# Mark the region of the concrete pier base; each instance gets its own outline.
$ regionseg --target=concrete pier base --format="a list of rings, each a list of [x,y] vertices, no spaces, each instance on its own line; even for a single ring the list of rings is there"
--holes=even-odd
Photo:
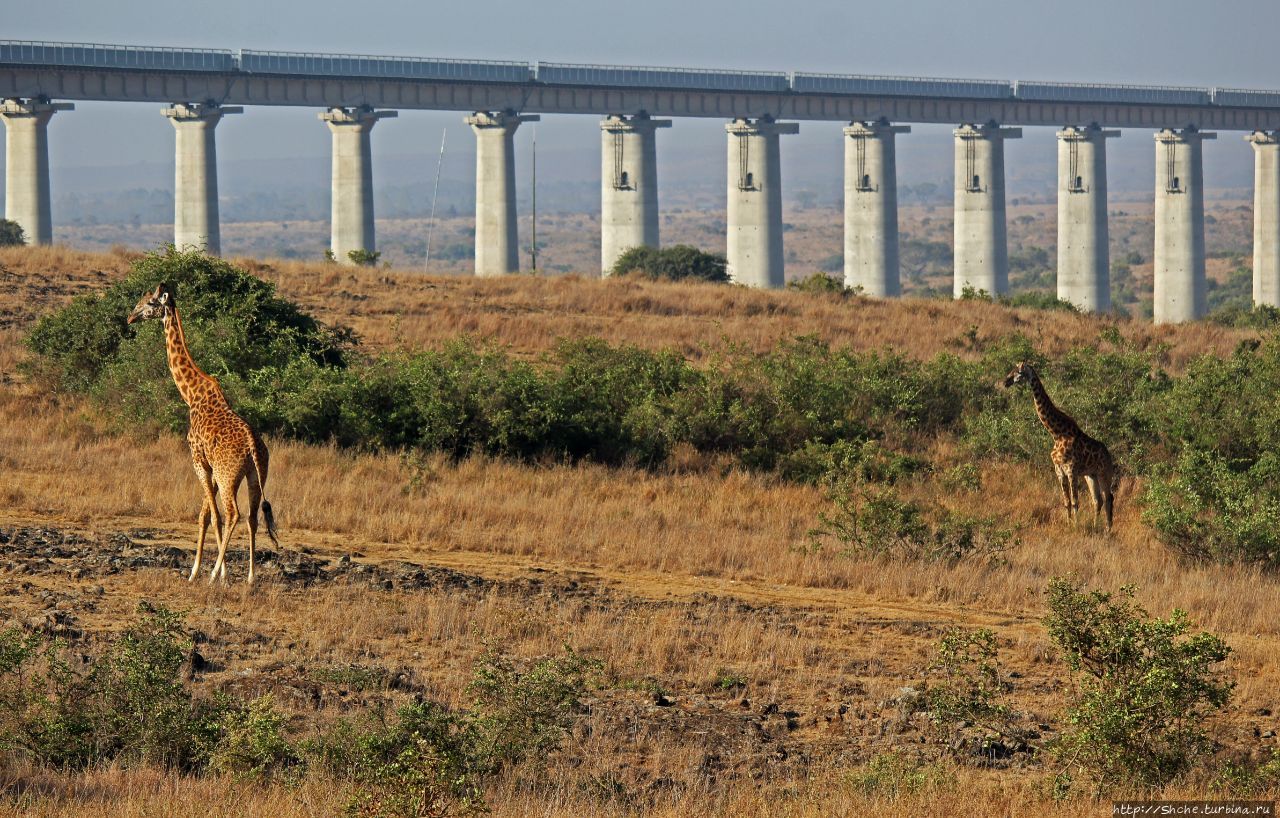
[[[727,271],[732,282],[752,287],[779,288],[785,284],[779,135],[798,133],[799,123],[777,123],[770,116],[754,120],[739,118],[726,125],[728,137],[727,244]]]
[[[226,107],[204,103],[178,103],[161,111],[175,127],[175,197],[174,246],[180,250],[199,250],[214,256],[220,254],[220,237],[215,130],[223,115],[243,113],[243,107]]]
[[[893,126],[884,120],[869,122],[854,122],[844,129],[844,283],[869,296],[880,298],[900,296],[898,214],[897,210],[895,138],[897,134],[910,132],[910,126]]]
[[[475,276],[491,276],[518,273],[519,267],[514,150],[514,133],[521,123],[540,121],[538,115],[520,115],[510,112],[478,112],[464,120],[472,128],[477,140],[476,163]]]
[[[954,297],[960,298],[966,286],[994,296],[1004,294],[1008,291],[1008,262],[1003,141],[1021,137],[1021,128],[1003,128],[994,122],[979,125],[965,124],[955,130],[954,255]]]
[[[618,257],[628,249],[638,246],[659,247],[658,195],[656,155],[656,129],[670,127],[672,120],[655,120],[642,113],[632,116],[612,115],[601,121],[602,148],[601,181],[601,253],[602,275],[609,276]]]
[[[46,245],[52,243],[51,197],[50,189],[47,126],[55,112],[74,109],[74,105],[67,103],[52,103],[42,100],[10,98],[0,103],[0,117],[4,121],[6,132],[6,181],[5,218],[17,223],[22,227],[27,243],[33,245]]]
[[[1086,127],[1067,127],[1058,132],[1058,183],[1057,296],[1085,312],[1104,313],[1110,311],[1109,256],[1109,239],[1107,201],[1106,139],[1120,136],[1120,131],[1102,130],[1097,124]]]
[[[1244,138],[1252,144],[1255,156],[1254,227],[1253,260],[1253,302],[1255,306],[1262,305],[1280,307],[1280,133],[1257,131]]]
[[[1156,151],[1154,282],[1154,319],[1157,324],[1189,321],[1202,317],[1206,311],[1202,145],[1203,140],[1216,138],[1216,134],[1202,132],[1190,127],[1182,130],[1164,129],[1155,134]]]
[[[331,198],[331,252],[338,263],[349,265],[359,263],[351,255],[364,253],[370,260],[376,251],[371,149],[371,130],[379,119],[397,117],[397,111],[375,111],[367,105],[353,108],[334,107],[318,115],[327,125],[332,135]]]

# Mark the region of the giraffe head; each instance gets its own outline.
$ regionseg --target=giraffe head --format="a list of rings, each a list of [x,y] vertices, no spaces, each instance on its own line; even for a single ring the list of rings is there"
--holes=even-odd
[[[127,318],[127,323],[131,324],[135,322],[165,317],[174,308],[175,304],[171,287],[166,283],[161,283],[151,292],[144,295]]]
[[[1039,379],[1031,365],[1024,361],[1018,363],[1009,373],[1004,380],[1003,384],[1006,389],[1020,383],[1030,383]]]

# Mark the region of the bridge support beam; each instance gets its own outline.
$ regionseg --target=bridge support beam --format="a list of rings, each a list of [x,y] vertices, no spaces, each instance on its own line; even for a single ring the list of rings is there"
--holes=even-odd
[[[20,224],[29,245],[46,245],[52,243],[52,228],[47,129],[48,122],[57,111],[74,109],[74,105],[67,103],[54,104],[43,100],[10,98],[0,103],[0,115],[6,126],[6,179],[5,218]]]
[[[1253,302],[1255,306],[1264,305],[1280,307],[1280,133],[1257,131],[1244,138],[1252,144],[1255,154],[1254,229],[1253,259]]]
[[[779,135],[798,133],[799,123],[776,123],[771,116],[753,120],[739,118],[726,125],[728,137],[727,256],[728,275],[733,282],[751,287],[780,288],[785,284]]]
[[[619,256],[628,249],[637,246],[657,247],[659,243],[659,223],[656,151],[656,129],[670,127],[672,120],[654,120],[643,112],[630,117],[611,115],[602,120],[601,254],[602,276],[608,276]]]
[[[1154,319],[1157,324],[1189,321],[1202,317],[1206,311],[1202,146],[1204,140],[1216,138],[1216,134],[1201,132],[1192,127],[1181,130],[1165,129],[1156,133],[1155,236],[1154,257]]]
[[[521,123],[540,121],[538,115],[520,115],[510,112],[478,112],[464,120],[472,127],[477,139],[476,163],[475,276],[495,276],[519,272],[519,267],[514,148],[514,133]]]
[[[1110,311],[1109,256],[1109,240],[1107,200],[1106,138],[1119,137],[1120,131],[1104,130],[1094,124],[1086,127],[1067,127],[1058,132],[1058,247],[1057,296],[1085,312],[1104,313]]]
[[[993,296],[1006,293],[1008,289],[1008,261],[1003,141],[1022,137],[1021,128],[1003,128],[993,121],[982,125],[965,124],[955,130],[954,257],[954,297],[960,298],[965,288],[984,291]]]
[[[242,113],[243,107],[226,107],[204,103],[177,103],[161,111],[175,127],[175,199],[174,244],[178,250],[200,250],[214,256],[220,254],[220,233],[215,134],[215,129],[223,115]]]
[[[895,134],[911,132],[910,126],[893,126],[883,119],[875,122],[854,122],[843,129],[845,170],[844,181],[844,284],[858,288],[866,295],[879,298],[900,296],[898,214],[897,210]]]
[[[334,107],[318,115],[327,125],[332,135],[331,196],[331,237],[330,250],[337,263],[351,265],[359,262],[350,254],[366,254],[367,259],[372,260],[376,247],[371,154],[371,130],[379,119],[397,117],[397,111],[375,111],[367,105],[353,108]]]

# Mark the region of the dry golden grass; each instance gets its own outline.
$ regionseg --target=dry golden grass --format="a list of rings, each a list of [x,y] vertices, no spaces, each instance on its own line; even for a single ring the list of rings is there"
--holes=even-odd
[[[952,625],[995,629],[1009,667],[1021,673],[1014,704],[1041,721],[1060,709],[1068,689],[1039,622],[1048,577],[1073,574],[1092,586],[1138,585],[1140,601],[1158,615],[1180,606],[1234,646],[1229,669],[1239,681],[1236,700],[1214,733],[1231,746],[1264,749],[1250,730],[1275,726],[1258,708],[1280,709],[1280,580],[1248,569],[1183,565],[1155,541],[1125,488],[1113,538],[1063,521],[1048,466],[985,465],[982,491],[950,492],[925,482],[910,491],[954,508],[995,513],[1020,528],[1020,542],[1001,564],[923,565],[868,561],[810,548],[809,531],[826,502],[821,491],[742,471],[708,468],[660,473],[586,465],[529,466],[485,459],[429,461],[412,491],[406,466],[394,455],[359,454],[274,440],[269,492],[288,548],[375,563],[403,560],[452,568],[500,582],[485,592],[372,591],[359,586],[294,587],[268,578],[257,588],[187,585],[172,571],[147,570],[78,579],[0,572],[0,605],[15,619],[41,610],[39,591],[79,593],[99,582],[104,594],[79,617],[91,634],[117,630],[143,598],[187,610],[190,625],[212,636],[225,666],[205,682],[272,689],[273,677],[318,665],[360,662],[407,668],[435,699],[462,703],[471,663],[489,639],[524,657],[548,655],[565,643],[602,659],[622,692],[609,692],[611,708],[644,704],[625,684],[653,678],[687,701],[706,697],[727,713],[734,705],[712,682],[726,668],[750,680],[745,697],[793,706],[804,718],[791,738],[832,763],[801,782],[782,774],[707,786],[696,774],[705,739],[655,726],[625,746],[604,726],[578,746],[586,767],[562,770],[552,791],[530,792],[500,781],[492,792],[495,815],[616,815],[629,811],[583,793],[592,775],[612,774],[620,757],[652,778],[671,775],[680,786],[652,800],[652,815],[828,815],[874,810],[890,816],[927,812],[1075,814],[1096,804],[1049,802],[1033,770],[1019,775],[960,768],[955,785],[927,795],[870,800],[850,787],[841,769],[896,740],[875,733],[897,689],[923,679],[940,633]],[[802,331],[859,347],[895,346],[913,356],[937,355],[970,323],[986,337],[1023,330],[1054,350],[1090,341],[1107,322],[1085,317],[940,302],[881,303],[628,281],[432,279],[391,272],[275,263],[255,268],[328,320],[354,324],[375,347],[440,342],[461,330],[496,339],[530,355],[547,349],[555,337],[591,332],[615,340],[696,351],[723,338],[759,349]],[[0,525],[38,524],[99,534],[141,526],[158,528],[160,542],[193,543],[198,499],[184,440],[113,433],[80,401],[37,394],[14,375],[22,332],[36,314],[124,273],[126,255],[94,256],[57,249],[0,251],[7,285],[0,300],[0,412]],[[297,788],[255,787],[141,771],[99,770],[77,776],[20,771],[26,794],[0,803],[0,814],[62,815],[333,814],[345,798],[340,788],[310,779]],[[1123,321],[1117,328],[1140,345],[1167,344],[1175,368],[1203,352],[1227,352],[1246,334],[1203,325],[1159,328]],[[852,702],[869,720],[835,719],[836,705]],[[932,459],[947,466],[961,455],[940,443]]]

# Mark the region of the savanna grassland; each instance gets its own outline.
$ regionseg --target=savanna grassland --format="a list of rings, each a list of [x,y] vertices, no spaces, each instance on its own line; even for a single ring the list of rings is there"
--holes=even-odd
[[[180,612],[192,643],[181,681],[196,698],[271,696],[289,742],[315,739],[339,719],[424,699],[463,711],[477,700],[477,666],[526,667],[567,653],[596,663],[562,735],[543,752],[507,761],[477,786],[493,815],[559,815],[1106,814],[1111,806],[1082,785],[1054,796],[1060,763],[1039,748],[1066,729],[1063,712],[1080,688],[1043,626],[1049,578],[1070,576],[1087,588],[1136,587],[1136,601],[1157,617],[1179,608],[1232,648],[1218,671],[1236,683],[1230,702],[1204,722],[1214,747],[1191,771],[1143,794],[1200,798],[1219,791],[1224,763],[1264,763],[1275,750],[1280,708],[1280,577],[1261,560],[1193,560],[1160,538],[1143,514],[1144,462],[1165,463],[1164,442],[1142,448],[1140,427],[1123,447],[1134,466],[1121,485],[1114,532],[1066,520],[1048,459],[1049,441],[1019,393],[1011,423],[984,409],[987,425],[971,434],[901,425],[880,438],[896,497],[959,518],[983,518],[975,537],[997,548],[944,560],[862,551],[822,530],[847,482],[798,478],[779,464],[753,465],[729,449],[678,441],[649,462],[303,442],[299,434],[271,436],[270,498],[281,530],[281,549],[264,544],[258,585],[244,586],[244,526],[230,549],[230,585],[187,584],[199,497],[184,439],[166,428],[124,422],[96,400],[39,375],[23,342],[41,316],[126,277],[137,255],[46,249],[0,250],[0,624],[58,637],[88,655],[132,627],[142,602]],[[1275,333],[1208,323],[1156,327],[1140,320],[942,300],[879,302],[840,295],[571,276],[487,280],[287,261],[239,260],[238,264],[326,324],[351,327],[366,354],[393,360],[468,337],[497,347],[514,365],[552,362],[563,340],[589,336],[643,351],[669,350],[696,370],[762,357],[803,335],[828,348],[881,353],[905,367],[947,356],[959,369],[992,360],[1015,337],[1049,361],[1100,348],[1145,361],[1164,378],[1191,379],[1203,371],[1203,355],[1229,359]],[[351,780],[319,770],[256,776],[233,766],[199,771],[120,761],[59,770],[10,749],[0,769],[0,815],[340,815],[357,793]],[[1001,690],[1026,742],[985,743],[980,727],[966,723],[943,736],[918,699],[938,682],[938,640],[954,629],[991,631],[999,650]],[[1037,448],[1028,459],[1001,449],[1001,429]]]

